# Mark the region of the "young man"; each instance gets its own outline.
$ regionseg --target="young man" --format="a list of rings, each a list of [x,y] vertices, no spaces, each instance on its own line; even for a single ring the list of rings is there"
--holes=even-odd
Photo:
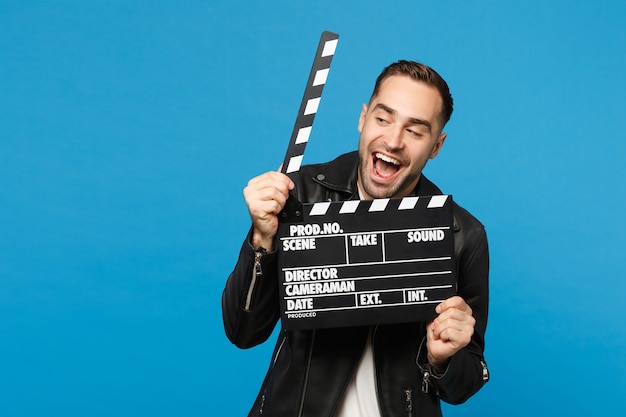
[[[483,355],[488,308],[488,248],[484,226],[467,211],[455,204],[453,208],[455,253],[458,278],[458,294],[436,306],[437,317],[433,321],[347,328],[288,331],[283,329],[278,339],[267,375],[249,416],[294,417],[352,417],[441,416],[440,399],[453,404],[462,403],[481,388],[489,378]],[[443,128],[452,114],[453,102],[447,84],[433,69],[416,62],[400,61],[387,67],[379,76],[369,103],[362,108],[358,126],[360,134],[358,151],[342,155],[330,163],[303,166],[293,180],[278,172],[269,172],[250,180],[244,192],[253,227],[242,247],[238,261],[227,282],[223,295],[223,317],[227,336],[237,347],[246,348],[264,342],[270,335],[279,317],[278,274],[275,239],[279,215],[292,189],[300,202],[336,201],[354,199],[398,198],[410,195],[434,195],[443,193],[421,173],[428,160],[437,156],[446,138]]]

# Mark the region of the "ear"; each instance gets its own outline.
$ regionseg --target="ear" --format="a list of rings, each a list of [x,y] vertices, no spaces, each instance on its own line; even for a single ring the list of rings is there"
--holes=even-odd
[[[437,139],[431,151],[431,153],[429,157],[430,159],[434,159],[438,154],[442,147],[447,136],[447,134],[445,133],[441,133]]]
[[[364,125],[366,113],[368,108],[366,104],[362,104],[362,109],[359,117],[358,128],[359,133],[361,133]]]

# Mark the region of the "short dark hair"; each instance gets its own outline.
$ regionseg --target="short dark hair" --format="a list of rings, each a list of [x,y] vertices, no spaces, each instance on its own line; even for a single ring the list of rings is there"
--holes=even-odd
[[[380,87],[383,81],[388,78],[395,75],[405,75],[416,81],[421,82],[434,87],[438,90],[441,96],[443,103],[440,116],[442,121],[442,127],[448,122],[453,111],[453,99],[447,83],[435,70],[428,66],[414,61],[400,60],[386,67],[377,78],[370,100],[370,101],[379,93]]]

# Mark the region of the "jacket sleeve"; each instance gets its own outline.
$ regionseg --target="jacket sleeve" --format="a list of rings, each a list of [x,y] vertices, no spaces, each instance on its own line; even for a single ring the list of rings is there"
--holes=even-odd
[[[471,308],[476,322],[473,336],[469,344],[450,358],[447,368],[443,374],[437,374],[428,364],[426,357],[426,349],[422,349],[418,361],[423,372],[429,371],[428,381],[442,400],[451,404],[459,404],[464,402],[479,390],[489,380],[489,374],[484,357],[485,335],[488,313],[489,291],[489,258],[487,238],[484,228],[481,224],[479,228],[470,226],[471,234],[465,236],[466,241],[462,243],[466,250],[458,255],[458,291]]]
[[[279,316],[279,310],[277,256],[276,252],[268,252],[259,259],[259,266],[255,265],[255,257],[256,253],[250,243],[250,235],[249,233],[241,248],[238,260],[233,271],[229,276],[222,297],[222,312],[225,331],[228,338],[232,343],[241,348],[247,348],[255,346],[265,341],[271,335]]]

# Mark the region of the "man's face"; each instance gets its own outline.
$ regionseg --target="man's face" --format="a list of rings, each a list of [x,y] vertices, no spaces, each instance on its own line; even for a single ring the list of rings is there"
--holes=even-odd
[[[395,75],[384,80],[380,87],[378,95],[373,97],[369,105],[363,105],[358,127],[360,133],[359,146],[360,167],[358,174],[359,186],[366,199],[383,198],[397,198],[407,196],[413,191],[428,160],[436,156],[444,142],[446,135],[441,133],[443,127],[439,118],[442,107],[442,99],[437,89],[403,75]]]

